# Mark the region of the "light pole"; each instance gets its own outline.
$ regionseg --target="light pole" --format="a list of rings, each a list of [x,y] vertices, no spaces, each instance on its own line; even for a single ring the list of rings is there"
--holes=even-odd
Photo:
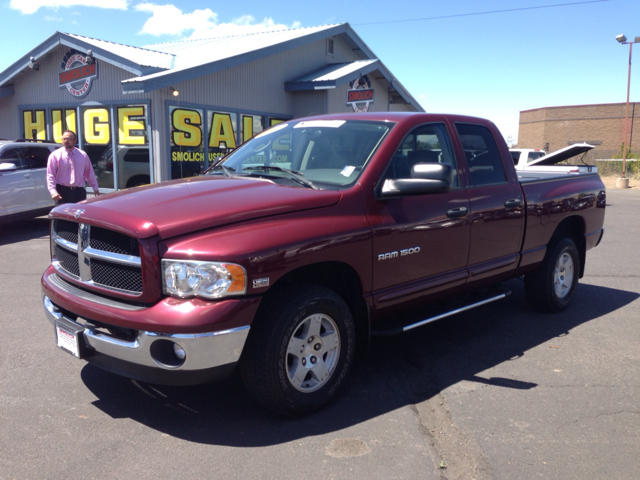
[[[625,135],[623,141],[623,153],[622,176],[621,182],[617,186],[620,188],[628,188],[628,179],[626,179],[626,164],[628,133],[629,98],[630,92],[631,65],[632,61],[632,45],[635,43],[640,43],[640,37],[635,37],[635,41],[628,41],[625,35],[622,34],[615,37],[620,44],[629,44],[629,56],[628,79],[625,124]]]

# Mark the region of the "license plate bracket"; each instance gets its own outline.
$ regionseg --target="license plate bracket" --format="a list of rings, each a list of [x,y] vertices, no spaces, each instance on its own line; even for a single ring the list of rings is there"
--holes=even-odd
[[[82,334],[85,328],[75,322],[69,321],[64,318],[60,318],[55,320],[55,330],[57,346],[66,352],[78,358],[83,358],[84,344]]]

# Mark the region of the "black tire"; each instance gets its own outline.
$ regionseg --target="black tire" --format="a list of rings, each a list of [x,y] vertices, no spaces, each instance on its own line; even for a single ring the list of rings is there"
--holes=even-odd
[[[526,296],[530,304],[537,309],[546,312],[559,312],[565,309],[571,301],[578,283],[580,268],[580,258],[575,242],[569,238],[561,238],[550,243],[542,263],[537,270],[525,275],[524,283]]]
[[[305,415],[320,409],[335,396],[353,364],[355,345],[355,327],[351,312],[342,298],[331,290],[317,285],[291,285],[269,295],[263,300],[251,330],[240,361],[240,370],[245,388],[256,401],[275,413],[291,416]]]

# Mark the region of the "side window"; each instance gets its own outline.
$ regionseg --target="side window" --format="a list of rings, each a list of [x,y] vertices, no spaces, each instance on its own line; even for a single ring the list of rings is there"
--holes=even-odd
[[[48,148],[43,146],[44,147],[28,147],[24,149],[24,154],[25,168],[31,169],[34,168],[46,168],[47,164],[48,158],[51,152]]]
[[[431,124],[418,127],[409,133],[402,142],[395,153],[385,178],[400,179],[406,179],[411,178],[411,168],[418,163],[445,163],[451,165],[454,172],[454,187],[458,186],[457,168],[447,129],[444,124]]]
[[[465,124],[456,124],[456,128],[458,132],[466,158],[470,174],[470,181],[472,186],[476,186],[501,183],[506,182],[506,176],[503,161],[496,143],[490,131],[485,127],[481,125]]]
[[[0,163],[14,163],[19,170],[24,168],[22,147],[14,147],[5,149],[0,155]]]

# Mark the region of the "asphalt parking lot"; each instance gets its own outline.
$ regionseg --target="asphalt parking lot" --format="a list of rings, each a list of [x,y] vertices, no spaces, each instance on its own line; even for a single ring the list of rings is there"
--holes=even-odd
[[[528,306],[520,280],[507,283],[514,293],[507,299],[395,337],[374,340],[369,358],[358,363],[342,396],[318,415],[296,420],[282,420],[253,405],[235,377],[222,383],[186,388],[163,387],[139,383],[107,373],[65,354],[55,346],[53,327],[46,321],[41,304],[39,279],[49,262],[48,221],[41,219],[0,227],[0,479],[81,478],[360,479],[635,479],[640,471],[640,329],[637,322],[640,317],[640,189],[609,190],[603,243],[588,253],[586,271],[570,308],[561,314],[541,315]]]

